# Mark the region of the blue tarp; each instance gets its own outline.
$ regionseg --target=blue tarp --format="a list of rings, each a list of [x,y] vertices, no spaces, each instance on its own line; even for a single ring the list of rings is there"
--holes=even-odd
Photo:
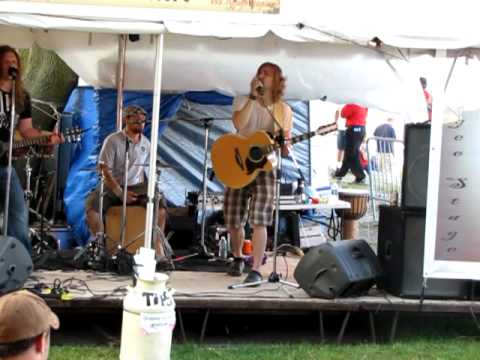
[[[209,135],[208,150],[215,139],[227,132],[232,132],[231,113],[232,98],[215,92],[188,92],[181,94],[162,94],[159,132],[158,153],[159,159],[173,167],[161,170],[161,187],[169,203],[175,206],[184,206],[187,191],[201,191],[203,174],[205,131],[205,122],[198,119],[213,118],[208,124]],[[79,244],[83,246],[90,236],[85,222],[84,203],[87,195],[96,185],[98,180],[95,168],[99,151],[106,136],[115,131],[116,125],[116,90],[107,89],[97,90],[87,87],[81,87],[73,92],[64,110],[73,114],[73,124],[88,130],[75,150],[70,169],[64,194],[65,210],[68,223],[73,227],[76,237],[81,240]],[[294,135],[307,132],[309,128],[308,103],[300,101],[288,101],[294,112]],[[136,104],[142,106],[151,116],[152,92],[128,91],[124,93],[124,105]],[[309,141],[295,145],[295,153],[301,169],[308,182],[310,171],[310,160]],[[288,158],[283,164],[283,177],[285,182],[295,181],[300,175]],[[208,183],[208,190],[216,192],[223,191],[223,185],[214,179]],[[150,127],[146,126],[145,133],[150,138]]]

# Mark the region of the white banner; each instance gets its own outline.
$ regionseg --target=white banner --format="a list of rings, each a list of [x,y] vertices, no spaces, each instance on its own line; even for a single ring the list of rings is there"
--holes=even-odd
[[[431,133],[429,179],[425,244],[424,278],[465,279],[480,280],[480,221],[478,216],[480,200],[480,168],[478,164],[480,153],[478,138],[480,131],[480,113],[477,100],[473,106],[466,101],[478,90],[476,73],[480,68],[478,63],[467,66],[459,58],[460,68],[455,68],[457,85],[449,86],[446,96],[434,96],[434,115]]]

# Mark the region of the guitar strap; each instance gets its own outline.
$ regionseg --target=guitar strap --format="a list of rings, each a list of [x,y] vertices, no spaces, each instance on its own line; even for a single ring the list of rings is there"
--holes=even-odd
[[[284,104],[282,101],[278,101],[274,104],[273,108],[273,112],[274,118],[278,121],[278,125],[277,122],[274,122],[274,132],[276,132],[281,128],[283,131],[287,128],[289,128],[289,124],[286,124],[285,117],[284,108]]]

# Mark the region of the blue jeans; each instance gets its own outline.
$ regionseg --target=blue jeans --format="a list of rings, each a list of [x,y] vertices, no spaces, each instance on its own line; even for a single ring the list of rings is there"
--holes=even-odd
[[[14,168],[12,168],[10,194],[9,203],[8,226],[8,235],[14,237],[20,241],[27,249],[31,254],[31,242],[29,234],[28,217],[28,210],[26,207],[24,196],[24,191],[22,187],[18,176]],[[4,212],[7,178],[7,167],[0,166],[0,210]]]

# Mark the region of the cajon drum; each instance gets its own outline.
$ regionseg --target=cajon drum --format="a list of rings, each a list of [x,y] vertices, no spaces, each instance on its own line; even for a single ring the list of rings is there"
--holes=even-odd
[[[126,212],[125,241],[124,245],[127,251],[134,255],[139,247],[143,246],[144,242],[145,221],[146,215],[146,209],[139,206],[127,206]],[[121,243],[121,232],[122,210],[122,206],[115,206],[109,208],[106,214],[105,222],[106,244],[106,251],[109,256],[115,255],[119,246]]]

